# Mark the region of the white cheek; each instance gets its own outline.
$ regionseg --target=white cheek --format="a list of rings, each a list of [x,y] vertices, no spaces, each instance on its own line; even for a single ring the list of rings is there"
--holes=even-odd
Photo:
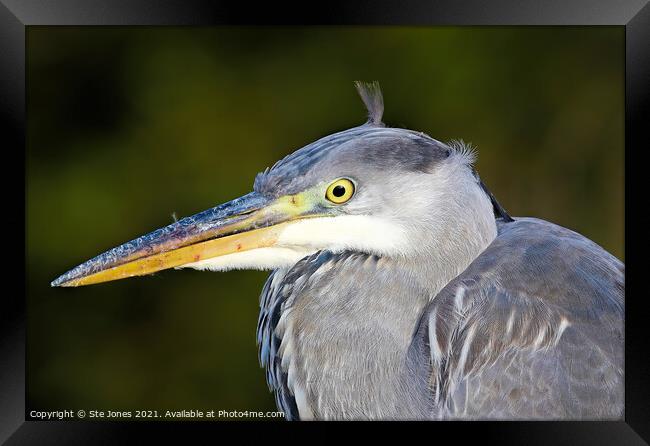
[[[387,220],[378,217],[358,216],[346,216],[315,218],[300,220],[289,226],[280,234],[277,245],[287,247],[300,247],[304,249],[316,251],[326,249],[336,252],[348,249],[383,255],[393,255],[402,253],[408,245],[408,240],[403,229]]]
[[[215,271],[224,271],[236,269],[246,269],[269,270],[291,266],[304,257],[323,249],[339,252],[347,249],[383,255],[392,255],[404,252],[407,240],[402,229],[380,218],[361,216],[340,216],[300,220],[290,225],[281,233],[275,246],[255,249],[203,260],[178,267]]]
[[[292,266],[302,258],[314,252],[301,249],[297,249],[277,247],[269,247],[265,248],[260,248],[242,252],[235,253],[187,264],[177,268],[191,268],[199,270],[222,271],[241,269],[270,270],[279,268]]]

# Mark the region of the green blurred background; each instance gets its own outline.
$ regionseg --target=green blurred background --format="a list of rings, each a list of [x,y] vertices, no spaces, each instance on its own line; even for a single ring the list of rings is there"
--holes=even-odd
[[[353,80],[379,80],[384,92],[387,124],[421,130],[442,141],[459,138],[477,145],[479,175],[513,216],[539,216],[583,233],[623,260],[624,32],[622,27],[455,28],[378,27],[318,28],[133,28],[29,27],[28,34],[27,255],[28,355],[28,396],[30,409],[184,409],[273,410],[275,406],[258,363],[255,336],[259,293],[267,274],[260,272],[211,273],[188,270],[162,272],[153,276],[76,289],[50,289],[48,283],[62,272],[107,249],[171,222],[173,213],[182,218],[250,191],[255,174],[292,151],[324,135],[365,122],[365,111],[353,88]]]

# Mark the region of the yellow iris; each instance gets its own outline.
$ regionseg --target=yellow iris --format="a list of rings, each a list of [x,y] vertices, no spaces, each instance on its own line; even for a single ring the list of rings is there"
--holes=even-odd
[[[326,192],[326,198],[330,201],[336,204],[341,204],[347,202],[353,195],[355,190],[354,185],[350,180],[343,178],[344,179],[339,179],[330,184]]]

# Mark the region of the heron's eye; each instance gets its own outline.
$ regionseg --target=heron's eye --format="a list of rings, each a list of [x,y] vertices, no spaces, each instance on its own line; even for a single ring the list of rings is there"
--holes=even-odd
[[[336,204],[341,204],[347,202],[351,198],[354,193],[354,184],[350,180],[342,178],[344,179],[339,179],[330,184],[326,192],[326,198],[330,201]]]

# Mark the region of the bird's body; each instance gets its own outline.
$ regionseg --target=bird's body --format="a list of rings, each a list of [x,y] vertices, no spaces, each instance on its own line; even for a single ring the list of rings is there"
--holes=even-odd
[[[276,395],[277,404],[291,419],[621,419],[623,411],[623,264],[594,243],[572,231],[538,219],[518,218],[510,222],[497,220],[498,236],[464,271],[433,296],[410,267],[406,272],[390,261],[370,254],[322,251],[300,260],[295,266],[273,272],[263,290],[258,335],[262,363],[267,367],[267,378]],[[328,285],[336,282],[336,293],[331,293]]]
[[[581,235],[543,220],[509,217],[472,168],[473,152],[462,144],[445,144],[417,131],[385,127],[381,120],[384,103],[377,84],[357,86],[370,114],[366,124],[325,137],[298,150],[257,176],[251,193],[128,242],[78,266],[54,281],[53,286],[78,286],[150,273],[175,266],[210,270],[253,269],[273,270],[262,292],[258,334],[261,361],[279,406],[289,419],[621,419],[623,411],[623,364],[624,266],[620,261]]]

